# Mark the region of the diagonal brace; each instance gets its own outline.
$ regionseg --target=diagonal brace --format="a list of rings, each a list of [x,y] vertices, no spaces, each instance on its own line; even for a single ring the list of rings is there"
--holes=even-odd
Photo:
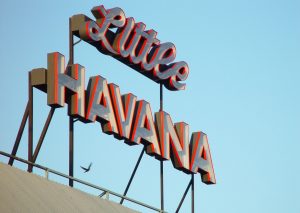
[[[34,164],[36,160],[39,153],[40,149],[42,145],[46,134],[51,121],[54,113],[55,112],[55,108],[52,107],[49,112],[48,115],[47,119],[45,123],[39,139],[36,147],[35,150],[32,160],[32,161]]]
[[[11,153],[11,155],[15,156],[17,152],[19,146],[23,133],[26,123],[29,113],[29,102],[27,102],[27,103],[23,117],[18,132],[13,149]],[[10,157],[8,164],[12,166],[14,161],[14,158]]]
[[[193,179],[192,177],[184,193],[180,202],[176,211],[176,213],[178,213],[181,207],[186,196],[188,192],[190,187],[191,187],[193,180]]]
[[[125,190],[123,196],[126,196],[127,193],[134,177],[138,167],[145,151],[144,152],[145,148],[143,148],[141,153],[139,157],[135,167],[133,171],[129,181]],[[123,204],[124,198],[122,198],[120,202],[120,204]]]

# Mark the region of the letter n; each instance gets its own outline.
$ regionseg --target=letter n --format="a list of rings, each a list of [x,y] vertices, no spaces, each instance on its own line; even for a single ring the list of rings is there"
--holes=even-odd
[[[130,139],[130,141],[125,141],[126,143],[130,145],[134,145],[142,143],[146,146],[146,150],[147,154],[152,155],[158,156],[160,155],[160,151],[156,132],[150,105],[149,103],[143,100],[139,101],[137,101],[133,120],[134,120],[134,124]]]
[[[174,126],[169,114],[163,111],[155,113],[155,121],[159,138],[160,147],[161,151],[161,160],[169,160],[171,156],[174,167],[187,173],[189,173],[189,140],[188,136],[189,132],[189,126],[183,122],[177,123]]]

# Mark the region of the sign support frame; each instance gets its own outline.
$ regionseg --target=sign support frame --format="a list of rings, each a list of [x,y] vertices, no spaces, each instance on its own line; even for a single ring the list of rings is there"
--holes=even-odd
[[[33,90],[31,78],[31,74],[29,71],[28,78],[28,96],[29,100],[28,113],[28,161],[32,162],[33,148]],[[33,168],[32,165],[28,165],[28,167],[27,171],[31,173]]]
[[[69,116],[69,176],[73,177],[74,173],[74,121],[72,116]],[[72,27],[71,18],[70,16],[69,21],[69,60],[68,65],[73,64],[74,62],[74,50],[73,37],[73,33],[71,27]],[[74,184],[72,179],[69,179],[69,186],[72,187],[73,187]]]
[[[137,169],[139,166],[141,160],[145,151],[145,148],[143,148],[137,162],[130,178],[125,190],[123,194],[123,196],[126,196],[130,186],[137,170]],[[123,204],[124,200],[124,198],[122,198],[120,202],[121,206]]]
[[[160,164],[160,189],[161,205],[161,210],[164,211],[164,179],[163,166],[163,162],[161,159]],[[160,83],[160,111],[163,111],[163,85],[164,84]]]
[[[194,174],[192,174],[191,177],[191,184],[192,182],[191,187],[191,212],[194,213]]]
[[[17,151],[22,137],[25,126],[26,125],[29,113],[29,101],[28,101],[25,109],[21,123],[18,131],[17,136],[15,140],[14,146],[11,153],[12,156],[16,156]],[[9,160],[8,164],[11,166],[12,166],[14,162],[14,158],[10,157]]]

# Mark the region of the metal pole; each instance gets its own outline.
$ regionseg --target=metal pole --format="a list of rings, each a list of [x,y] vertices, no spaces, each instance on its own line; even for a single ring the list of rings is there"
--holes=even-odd
[[[73,36],[72,27],[71,18],[69,18],[69,61],[68,65],[72,65],[74,62],[74,51]]]
[[[74,160],[74,142],[73,138],[74,134],[73,130],[74,126],[73,119],[72,117],[69,117],[69,176],[73,177]],[[69,179],[69,186],[73,187],[73,180],[71,179]]]
[[[74,159],[74,124],[73,119],[70,115],[69,120],[69,176],[73,177]],[[74,60],[73,40],[73,33],[71,29],[71,18],[69,18],[69,62],[68,66],[69,65],[73,64]],[[73,187],[73,180],[71,179],[69,179],[69,186]]]
[[[28,117],[29,109],[29,101],[28,101],[22,120],[22,121],[20,125],[16,139],[14,145],[13,149],[11,153],[11,155],[15,156],[17,152],[19,146],[23,133],[26,123]],[[8,164],[12,166],[14,161],[14,158],[11,158],[10,156]]]
[[[163,86],[161,82],[160,85],[160,111],[163,111]]]
[[[44,139],[46,134],[51,121],[54,113],[55,112],[55,108],[51,108],[48,115],[47,119],[45,123],[41,134],[33,156],[33,162],[34,164],[36,160],[38,155]]]
[[[49,177],[49,172],[46,168],[45,173],[45,177],[48,181]]]
[[[164,188],[163,171],[163,161],[160,161],[160,186],[161,202],[161,209],[163,212],[164,208]],[[163,111],[163,86],[161,82],[160,85],[160,111]]]
[[[194,174],[192,174],[191,181],[192,185],[191,194],[191,212],[194,213]]]
[[[102,197],[106,194],[106,191],[103,192],[97,196]]]
[[[138,167],[143,156],[144,152],[144,148],[143,148],[136,164],[131,176],[126,188],[124,192],[123,196],[127,196],[126,195],[128,191],[132,181],[134,177]],[[120,202],[120,204],[123,204],[124,198],[122,198]]]
[[[184,193],[180,202],[176,211],[176,213],[178,213],[181,207],[188,192],[188,191],[192,184],[192,179],[191,179]]]
[[[28,115],[28,135],[28,161],[32,162],[33,152],[33,88],[31,82],[31,72],[29,72],[28,75],[28,90],[29,98]],[[28,172],[32,172],[32,165],[28,165]]]
[[[106,192],[105,196],[106,194],[106,199],[109,200],[109,192]]]
[[[163,172],[163,161],[160,161],[160,183],[161,199],[161,210],[164,210],[164,187]]]

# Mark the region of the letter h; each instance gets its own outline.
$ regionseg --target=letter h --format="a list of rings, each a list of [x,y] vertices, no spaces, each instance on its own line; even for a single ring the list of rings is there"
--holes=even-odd
[[[58,52],[48,53],[48,59],[47,82],[47,95],[48,93],[47,101],[48,105],[54,107],[63,107],[65,102],[68,103],[68,114],[71,116],[80,117],[84,118],[85,114],[85,68],[79,64],[69,65],[65,70],[65,57]]]

